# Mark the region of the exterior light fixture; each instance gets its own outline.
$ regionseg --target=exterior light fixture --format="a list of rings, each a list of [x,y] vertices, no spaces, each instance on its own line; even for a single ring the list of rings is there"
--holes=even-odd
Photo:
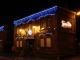
[[[33,30],[29,29],[28,34],[31,35],[32,35],[32,31]]]
[[[36,26],[33,26],[33,28],[36,28]]]
[[[80,11],[76,13],[76,15],[80,15]]]
[[[22,29],[18,30],[21,32],[22,32]]]
[[[43,27],[42,30],[44,29]]]

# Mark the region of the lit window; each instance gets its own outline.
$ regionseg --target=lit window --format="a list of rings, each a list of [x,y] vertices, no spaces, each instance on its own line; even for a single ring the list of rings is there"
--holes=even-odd
[[[46,38],[46,47],[51,47],[51,38]]]
[[[22,41],[20,41],[20,47],[22,47]]]
[[[29,29],[32,29],[32,24],[29,24]]]
[[[40,42],[41,47],[44,47],[44,39],[41,39]]]
[[[19,41],[16,41],[16,47],[19,47]]]

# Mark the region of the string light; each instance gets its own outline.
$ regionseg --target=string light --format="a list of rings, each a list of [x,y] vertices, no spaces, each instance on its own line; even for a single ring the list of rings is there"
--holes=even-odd
[[[1,26],[0,29],[0,31],[3,31],[4,30],[4,26]]]
[[[0,40],[1,43],[3,41],[1,40]]]
[[[41,18],[42,17],[44,17],[48,15],[54,15],[57,9],[57,6],[55,6],[53,7],[40,12],[34,14],[23,18],[13,22],[15,27],[16,26],[17,26],[21,24],[28,23],[30,21],[34,21],[36,19],[37,20]]]

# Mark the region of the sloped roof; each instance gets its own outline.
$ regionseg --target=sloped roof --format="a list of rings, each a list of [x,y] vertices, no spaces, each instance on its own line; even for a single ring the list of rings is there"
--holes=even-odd
[[[0,26],[0,31],[3,31],[4,30],[4,26]]]
[[[14,26],[19,26],[17,25],[23,24],[27,22],[28,24],[29,21],[41,18],[43,16],[45,16],[51,14],[53,15],[56,11],[57,10],[57,6],[54,6],[54,7],[47,9],[37,13],[31,15],[23,18],[15,21],[13,22],[14,24]]]

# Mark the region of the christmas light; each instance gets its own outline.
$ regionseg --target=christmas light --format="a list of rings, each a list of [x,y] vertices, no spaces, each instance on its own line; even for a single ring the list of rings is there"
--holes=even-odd
[[[0,29],[0,31],[3,31],[4,30],[4,26],[1,26]]]
[[[40,19],[42,17],[44,17],[48,15],[54,15],[55,11],[56,13],[57,7],[58,6],[55,6],[53,7],[40,12],[34,14],[23,18],[13,22],[15,27],[16,26],[17,26],[21,24],[28,23],[30,21],[32,21]]]
[[[3,41],[1,40],[0,40],[1,43]]]

